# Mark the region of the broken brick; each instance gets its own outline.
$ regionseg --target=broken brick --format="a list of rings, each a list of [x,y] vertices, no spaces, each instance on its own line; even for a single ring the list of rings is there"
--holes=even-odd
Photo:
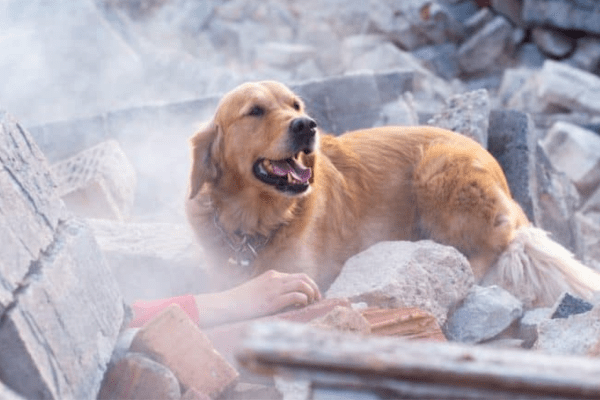
[[[219,395],[234,384],[238,378],[239,374],[215,349],[207,336],[199,329],[179,306],[172,305],[142,327],[133,340],[130,351],[143,353],[172,370],[185,390],[192,388],[213,398]]]
[[[173,373],[166,367],[140,354],[134,353],[130,353],[118,361],[107,371],[98,396],[98,400],[123,399],[144,399],[157,398],[168,400],[179,400],[181,396],[179,384]]]

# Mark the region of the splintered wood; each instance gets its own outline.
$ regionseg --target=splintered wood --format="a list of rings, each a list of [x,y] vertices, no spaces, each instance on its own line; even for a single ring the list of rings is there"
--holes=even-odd
[[[407,339],[425,339],[437,341],[447,341],[434,316],[417,308],[401,308],[391,309],[369,308],[361,312],[362,316],[371,324],[371,333],[375,335],[386,336],[394,336],[403,337]]]
[[[283,322],[256,323],[250,328],[242,350],[238,355],[240,363],[253,371],[311,380],[313,388],[333,388],[369,391],[387,398],[439,399],[600,399],[600,361],[589,358],[551,356],[530,351],[485,348],[452,343],[427,342],[385,337],[368,337],[345,333],[317,330],[308,326]]]

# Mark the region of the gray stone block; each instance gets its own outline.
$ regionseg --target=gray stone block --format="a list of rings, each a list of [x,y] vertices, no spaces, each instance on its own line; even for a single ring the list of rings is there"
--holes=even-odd
[[[58,226],[52,245],[43,251],[21,283],[14,302],[4,312],[0,326],[0,376],[17,392],[28,398],[53,399],[76,398],[94,398],[99,389],[103,374],[109,361],[123,317],[122,299],[117,286],[88,227],[76,220],[69,220]]]
[[[527,114],[516,111],[492,110],[490,114],[488,137],[488,150],[498,160],[504,171],[513,197],[521,206],[530,220],[534,221],[534,200],[531,193],[534,165],[535,145],[532,121]]]
[[[407,91],[412,90],[413,73],[400,71],[380,74],[363,73],[309,82],[290,87],[302,97],[307,105],[307,111],[325,132],[339,134],[352,130],[370,127],[379,119],[381,109],[383,104],[397,98]]]
[[[550,129],[545,138],[541,141],[541,145],[547,153],[549,159],[554,167],[558,170],[564,172],[575,185],[584,198],[589,198],[600,184],[600,136],[591,131],[570,123],[562,122],[556,122]]]
[[[575,211],[579,205],[579,195],[573,186],[565,176],[555,170],[549,161],[544,151],[535,141],[535,133],[531,119],[527,114],[516,111],[494,110],[490,114],[489,137],[489,150],[499,162],[504,171],[513,197],[521,206],[530,220],[537,226],[550,232],[554,239],[573,252],[578,256],[582,256],[582,245],[578,227],[573,217]]]
[[[64,219],[66,215],[64,207],[60,199],[54,191],[54,186],[47,162],[31,137],[12,116],[0,110],[0,184],[0,255],[0,315],[14,300],[14,294],[41,251],[47,248],[53,240],[54,231],[57,227],[60,219]]]
[[[132,165],[118,143],[112,139],[85,150],[71,157],[54,164],[51,168],[52,174],[57,185],[57,191],[64,201],[69,210],[82,217],[92,217],[121,220],[127,219],[130,215],[133,206],[136,183],[136,173]]]
[[[460,68],[466,73],[474,73],[484,71],[491,67],[497,66],[502,57],[506,55],[508,51],[512,36],[512,28],[509,22],[503,17],[497,16],[480,30],[461,45],[458,51],[458,60]]]
[[[54,399],[73,398],[95,398],[102,376],[110,357],[123,317],[122,299],[115,282],[89,229],[81,222],[70,218],[55,191],[47,163],[31,137],[12,117],[2,111],[0,118],[0,234],[2,245],[0,249],[0,353],[0,378],[12,390],[26,398]]]
[[[594,0],[524,0],[523,5],[522,16],[524,21],[529,24],[542,25],[550,25],[561,29],[585,31],[596,34],[600,34],[600,4]]]
[[[567,64],[550,60],[546,60],[541,71],[538,74],[536,81],[536,94],[546,106],[557,106],[563,109],[579,112],[584,112],[593,115],[600,114],[600,98],[598,94],[600,91],[600,77],[588,72],[573,67]]]
[[[444,327],[445,336],[450,340],[468,343],[478,343],[495,337],[504,331],[515,321],[523,315],[523,304],[507,291],[498,286],[491,286],[487,287],[473,286],[459,308],[452,313]]]

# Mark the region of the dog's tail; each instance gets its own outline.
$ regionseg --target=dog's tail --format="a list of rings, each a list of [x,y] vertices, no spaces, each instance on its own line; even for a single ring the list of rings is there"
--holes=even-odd
[[[521,226],[516,232],[515,237],[483,280],[482,284],[497,284],[505,288],[523,301],[526,307],[552,306],[562,293],[566,291],[586,299],[590,299],[595,291],[600,291],[600,274],[577,261],[571,252],[549,238],[547,232],[532,226]]]

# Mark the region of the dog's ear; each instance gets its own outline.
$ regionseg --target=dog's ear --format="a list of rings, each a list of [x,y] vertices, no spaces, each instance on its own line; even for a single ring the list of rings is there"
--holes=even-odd
[[[217,179],[219,171],[218,164],[218,154],[217,154],[219,135],[219,127],[212,121],[207,124],[198,132],[190,138],[190,142],[192,153],[192,161],[191,165],[189,198],[191,199],[195,197],[205,182]]]

